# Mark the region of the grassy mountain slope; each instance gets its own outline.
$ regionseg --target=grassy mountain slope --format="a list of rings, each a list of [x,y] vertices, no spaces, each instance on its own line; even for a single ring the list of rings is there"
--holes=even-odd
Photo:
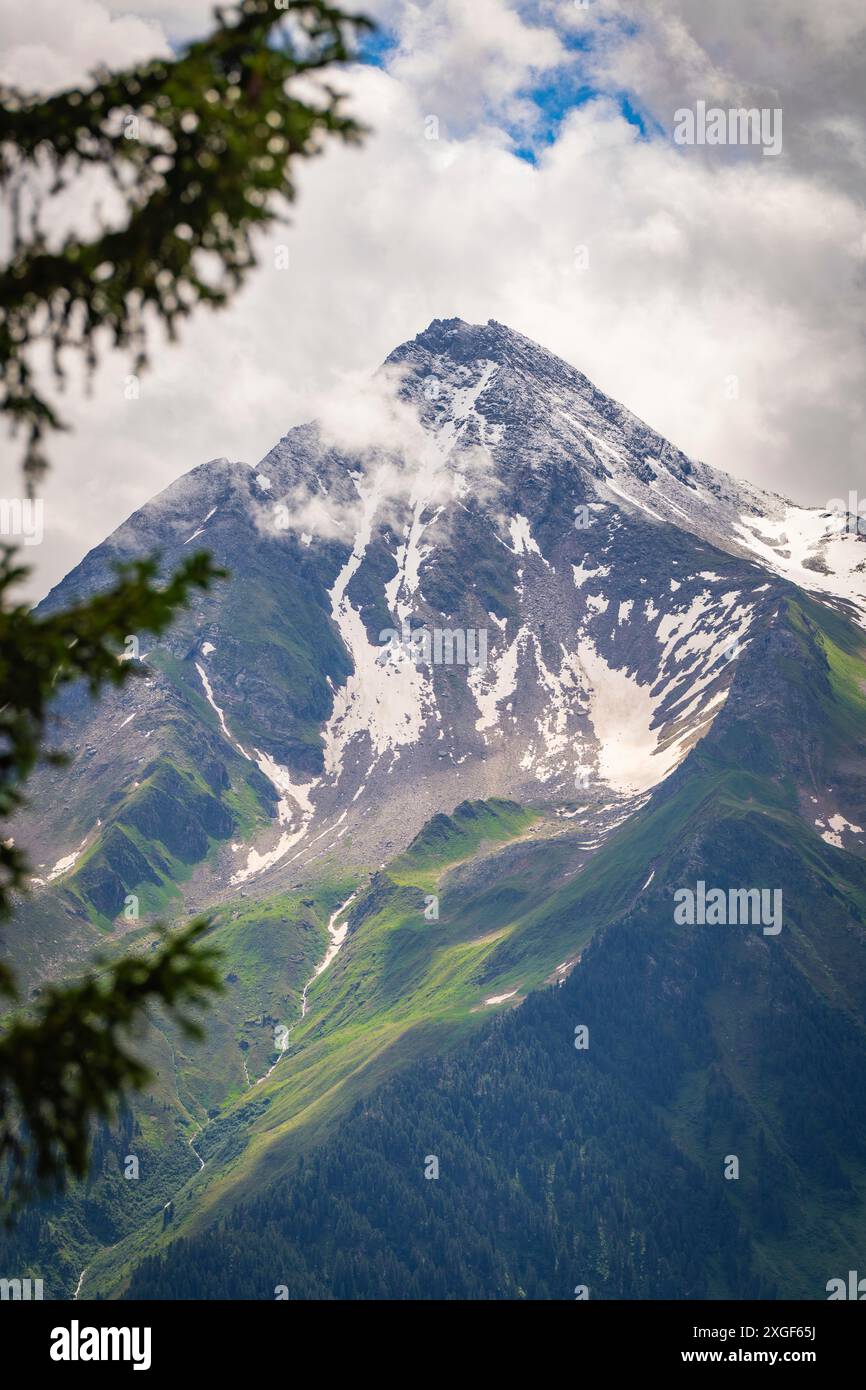
[[[306,900],[223,910],[215,926],[234,976],[209,1033],[208,1053],[174,1055],[175,1094],[162,1100],[186,1149],[188,1177],[172,1189],[172,1219],[165,1221],[166,1181],[89,1268],[84,1293],[269,1297],[267,1281],[292,1283],[295,1296],[565,1296],[580,1281],[600,1296],[820,1296],[824,1283],[852,1260],[864,1233],[863,1006],[866,1001],[866,861],[855,843],[839,849],[817,834],[811,804],[831,792],[850,814],[865,804],[866,662],[860,633],[827,607],[802,598],[791,601],[743,659],[728,701],[709,734],[639,812],[591,857],[573,832],[509,802],[462,803],[450,816],[435,816],[405,852],[364,884],[330,881]],[[784,928],[777,937],[750,927],[682,927],[673,922],[673,891],[698,881],[784,890]],[[354,886],[346,943],[329,970],[309,987],[307,1016],[300,1018],[299,993],[324,950],[326,920]],[[423,1179],[424,1159],[447,1153],[459,1165],[460,1191]],[[288,1047],[267,1079],[248,1089],[242,1060],[254,1079],[273,1064],[272,1029],[278,1019],[291,1027]],[[733,1153],[742,1165],[737,1182],[722,1179],[723,1160]],[[312,1229],[309,1215],[331,1205],[340,1218]],[[578,1022],[591,1030],[586,1054],[572,1046]],[[187,1145],[197,1125],[203,1169]],[[438,920],[424,918],[431,894],[438,897]],[[140,1122],[156,1125],[158,1102]],[[154,1046],[178,1046],[161,1031]],[[216,1259],[218,1284],[203,1272]]]
[[[274,1183],[257,1197],[242,1163],[222,1196],[188,1224],[189,1243],[156,1239],[168,1252],[132,1279],[133,1294],[205,1297],[215,1289],[192,1270],[218,1251],[231,1297],[270,1297],[266,1282],[288,1268],[296,1296],[512,1296],[569,1297],[573,1282],[588,1283],[597,1296],[822,1296],[826,1280],[850,1267],[866,1233],[866,1088],[862,1067],[866,994],[866,863],[860,848],[841,849],[821,838],[803,810],[803,798],[832,793],[850,810],[863,806],[866,665],[860,633],[822,605],[793,601],[749,656],[717,725],[645,808],[582,869],[504,921],[498,882],[474,899],[472,925],[489,929],[469,979],[532,986],[557,959],[583,948],[579,964],[560,989],[543,990],[468,1045],[455,1016],[447,1049],[429,1032],[425,1059],[401,1047],[410,1069],[370,1097],[362,1095],[336,1137],[308,1122],[334,1102],[328,1087],[286,1132],[291,1086],[269,1106],[272,1160],[249,1169]],[[673,920],[673,892],[701,879],[709,885],[782,889],[785,925],[777,936],[756,925],[680,926]],[[394,931],[405,930],[409,884],[375,882],[353,935],[373,942],[386,909]],[[357,990],[356,1009],[367,1009],[366,1036],[392,1003],[391,964]],[[323,990],[339,1020],[363,951],[347,954]],[[256,1273],[242,1250],[251,1230],[264,1231],[273,1262]],[[325,1015],[309,1024],[310,1050],[328,1046]],[[439,1155],[444,1173],[437,1184],[423,1178],[426,1156]],[[590,1047],[577,1053],[572,1034],[580,1022],[589,1027]],[[305,1075],[303,1040],[288,1061],[294,1074]],[[725,1162],[738,1157],[740,1178],[725,1180]],[[453,993],[454,972],[431,982]],[[328,1202],[334,1219],[312,1221]]]

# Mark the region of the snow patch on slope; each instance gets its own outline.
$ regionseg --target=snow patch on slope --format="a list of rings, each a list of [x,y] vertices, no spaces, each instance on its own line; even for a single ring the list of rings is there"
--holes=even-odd
[[[469,672],[468,683],[480,711],[474,727],[480,732],[496,728],[500,720],[499,706],[516,691],[519,653],[528,640],[529,630],[524,626],[520,630],[514,640],[498,657],[491,660],[486,671],[477,666]]]
[[[634,795],[648,790],[673,771],[681,757],[676,746],[663,750],[659,749],[659,731],[652,728],[657,703],[650,685],[642,685],[625,671],[613,669],[587,638],[580,644],[579,655],[580,663],[588,678],[590,699],[589,717],[599,743],[598,756],[599,775],[612,788],[625,795]]]
[[[277,806],[278,824],[290,827],[282,833],[276,845],[264,852],[249,849],[245,866],[233,874],[230,881],[234,885],[245,881],[278,863],[305,835],[314,814],[310,793],[319,783],[317,778],[306,784],[294,784],[288,770],[279,764],[268,754],[255,748],[255,763],[280,794]]]
[[[426,721],[426,714],[432,701],[432,688],[421,668],[413,660],[388,660],[388,647],[370,643],[360,614],[348,598],[347,590],[362,561],[371,538],[373,524],[381,494],[375,478],[365,490],[355,481],[361,503],[361,520],[352,551],[329,592],[332,616],[354,664],[354,672],[335,694],[332,713],[323,731],[325,772],[336,780],[341,775],[346,748],[353,739],[367,735],[375,762],[388,750],[418,741]]]
[[[242,746],[234,738],[229,731],[223,711],[220,706],[216,703],[210,681],[206,673],[200,663],[195,663],[197,671],[201,679],[207,700],[217,715],[222,732],[228,741],[246,758],[251,761],[250,756]]]
[[[548,563],[544,558],[539,546],[532,536],[530,525],[528,518],[517,512],[509,521],[509,533],[513,544],[509,547],[515,555],[524,555],[534,554],[546,564]]]
[[[815,824],[819,829],[822,839],[827,843],[838,848],[843,848],[843,833],[863,835],[863,827],[850,822],[843,816],[837,813],[829,817],[827,823],[820,819],[815,819]]]
[[[847,599],[858,609],[861,621],[866,627],[866,546],[849,525],[848,517],[840,512],[803,508],[788,504],[779,518],[741,516],[734,528],[742,542],[765,566],[805,589]]]

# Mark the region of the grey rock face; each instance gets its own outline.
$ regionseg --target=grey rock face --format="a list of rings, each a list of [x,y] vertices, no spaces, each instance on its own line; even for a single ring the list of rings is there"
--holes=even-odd
[[[195,468],[138,512],[81,563],[45,601],[51,607],[106,583],[115,559],[159,550],[167,568],[199,545],[230,571],[230,580],[197,601],[155,651],[140,637],[143,679],[93,705],[81,691],[69,692],[58,707],[58,743],[75,753],[71,771],[43,773],[20,838],[37,850],[39,874],[108,916],[145,881],[170,881],[172,857],[194,867],[184,891],[189,905],[309,878],[330,858],[374,867],[409,842],[425,821],[465,800],[496,795],[539,806],[598,846],[711,729],[743,656],[768,630],[791,580],[854,613],[866,612],[865,547],[830,516],[793,507],[689,458],[557,357],[502,325],[445,320],[395,350],[371,387],[371,412],[355,447],[345,420],[292,429],[255,468],[221,459]]]

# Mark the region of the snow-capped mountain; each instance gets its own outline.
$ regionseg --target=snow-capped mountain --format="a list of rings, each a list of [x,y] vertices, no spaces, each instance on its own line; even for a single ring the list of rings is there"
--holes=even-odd
[[[106,581],[116,557],[160,550],[168,567],[190,548],[207,547],[232,577],[199,601],[157,650],[140,650],[146,678],[93,706],[78,692],[63,702],[64,738],[76,755],[71,775],[46,772],[27,839],[39,849],[39,880],[69,889],[80,908],[112,920],[132,892],[157,911],[177,888],[181,861],[188,906],[302,880],[331,860],[372,867],[401,850],[431,816],[465,798],[500,796],[544,809],[592,852],[663,781],[706,734],[726,700],[738,666],[772,624],[792,581],[866,622],[866,545],[840,514],[803,510],[690,459],[562,361],[503,325],[472,326],[455,319],[435,323],[391,355],[373,385],[355,437],[353,416],[292,429],[255,469],[221,460],[196,468],[147,505],[83,561],[45,602],[52,605]]]
[[[689,459],[558,359],[507,328],[445,320],[395,351],[366,390],[285,436],[256,468],[216,459],[181,478],[93,551],[45,602],[59,605],[108,583],[116,559],[161,551],[167,571],[200,545],[231,575],[184,612],[159,644],[130,633],[125,654],[142,676],[93,703],[78,689],[62,694],[53,742],[73,753],[71,766],[39,773],[16,837],[37,862],[35,892],[19,906],[6,946],[26,989],[73,970],[92,952],[149,951],[157,924],[205,908],[225,979],[198,1045],[156,1018],[144,1045],[156,1080],[133,1101],[142,1201],[131,1205],[121,1162],[131,1140],[107,1138],[94,1174],[59,1221],[34,1224],[16,1267],[50,1270],[52,1296],[135,1296],[268,1298],[291,1270],[292,1296],[356,1296],[342,1258],[346,1239],[388,1255],[364,1265],[360,1296],[483,1290],[485,1297],[561,1296],[586,1269],[604,1297],[816,1296],[857,1245],[863,1217],[850,1194],[863,1183],[862,1021],[866,992],[866,786],[863,540],[833,512],[802,510]],[[785,906],[768,934],[751,919],[703,928],[676,920],[675,895],[691,885]],[[426,1152],[448,1154],[442,1201],[419,1195]],[[496,1272],[490,1270],[491,1230],[517,1231]],[[720,1181],[720,1155],[742,1155],[742,1182]],[[575,1021],[592,1029],[592,1048],[575,1052]],[[299,1225],[307,1213],[338,1209],[339,1221]]]

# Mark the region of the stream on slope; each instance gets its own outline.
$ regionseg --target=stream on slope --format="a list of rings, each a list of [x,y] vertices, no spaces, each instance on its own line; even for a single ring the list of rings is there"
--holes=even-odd
[[[287,1049],[289,1037],[297,1022],[303,1020],[307,1012],[307,992],[310,987],[328,968],[336,957],[345,941],[348,929],[348,918],[339,928],[336,924],[339,918],[355,899],[357,892],[353,892],[336,910],[329,919],[327,927],[329,942],[325,955],[303,988],[301,999],[301,1012],[299,1020],[280,1034],[279,1056],[266,1072],[254,1082],[249,1083],[251,1089],[269,1077]],[[195,1147],[196,1141],[204,1131],[205,1126],[201,1126],[188,1141],[189,1146],[199,1162],[199,1172],[205,1167],[205,1161]],[[82,1268],[72,1300],[78,1300],[82,1285],[90,1264]],[[165,1205],[167,1207],[174,1199],[170,1199]],[[244,1067],[246,1072],[246,1061],[244,1057]]]

